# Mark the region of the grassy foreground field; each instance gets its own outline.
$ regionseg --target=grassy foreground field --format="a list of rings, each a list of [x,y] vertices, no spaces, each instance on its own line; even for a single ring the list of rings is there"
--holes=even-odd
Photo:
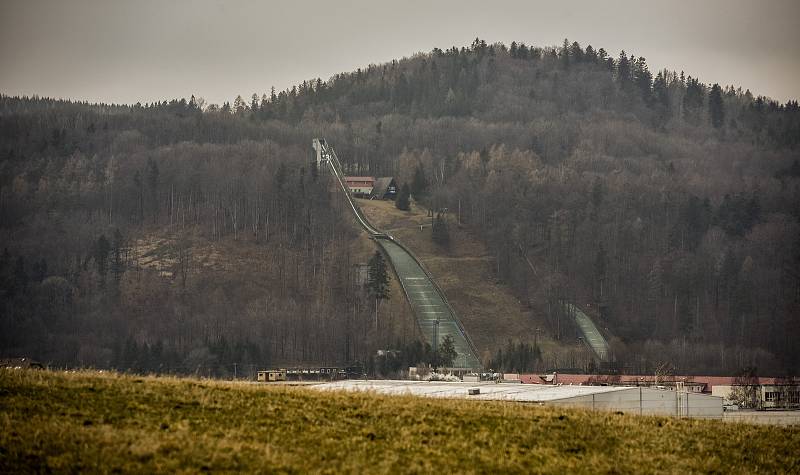
[[[269,386],[201,380],[129,376],[91,372],[66,373],[0,369],[0,473],[22,473],[46,471],[135,472],[261,471],[266,472],[435,472],[446,473],[551,472],[683,473],[690,472],[797,472],[800,468],[800,432],[796,429],[575,411],[509,403],[442,400],[346,393],[322,393],[303,387]]]

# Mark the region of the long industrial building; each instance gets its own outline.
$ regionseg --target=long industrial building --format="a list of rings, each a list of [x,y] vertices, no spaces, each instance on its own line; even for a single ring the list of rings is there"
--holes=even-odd
[[[722,398],[705,394],[644,387],[598,386],[563,386],[484,382],[469,383],[457,382],[362,380],[346,380],[313,386],[317,390],[370,391],[380,394],[395,395],[410,395],[427,397],[509,401],[557,406],[577,407],[586,409],[615,411],[643,415],[657,415],[698,418],[722,418],[723,411]]]

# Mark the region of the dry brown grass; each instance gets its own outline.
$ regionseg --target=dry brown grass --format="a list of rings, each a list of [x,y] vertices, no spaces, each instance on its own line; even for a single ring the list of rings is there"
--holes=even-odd
[[[505,344],[508,340],[534,342],[536,327],[545,329],[545,324],[541,317],[527,308],[503,285],[498,283],[492,272],[493,259],[480,241],[458,227],[453,218],[449,217],[451,243],[448,251],[441,248],[431,240],[431,218],[427,216],[425,210],[413,206],[409,212],[398,210],[391,201],[358,200],[369,220],[379,228],[390,233],[410,248],[422,261],[444,291],[483,358]],[[539,342],[544,350],[555,345],[541,331]]]
[[[128,376],[111,373],[0,370],[0,473],[63,472],[195,473],[201,471],[376,473],[713,473],[797,472],[800,468],[800,433],[798,429],[589,412],[510,403],[381,396],[365,393],[323,393],[311,389],[191,379]]]
[[[181,235],[166,228],[149,228],[135,242],[130,253],[134,269],[125,274],[122,295],[129,301],[147,301],[158,285],[178,292],[181,288],[181,275],[178,260],[179,246],[188,249],[189,268],[186,287],[189,293],[211,295],[219,290],[238,305],[243,302],[241,311],[246,315],[248,303],[263,301],[265,296],[274,296],[275,301],[281,302],[281,285],[304,287],[299,283],[312,277],[302,273],[296,278],[295,259],[308,259],[303,250],[288,249],[278,241],[259,242],[249,233],[240,233],[239,239],[227,236],[219,240],[211,240],[199,232],[188,229]],[[420,337],[413,314],[396,279],[390,281],[390,299],[381,301],[377,329],[371,317],[375,302],[367,299],[358,310],[368,319],[365,325],[360,325],[358,338],[377,348],[395,348]],[[348,254],[350,259],[344,262],[345,267],[366,264],[378,246],[352,221],[354,239],[337,240],[335,247],[324,248],[325,262],[329,269],[333,259]],[[311,364],[292,355],[283,359],[273,355],[273,364],[282,365]],[[312,295],[295,293],[290,295],[294,298],[325,298],[320,294],[328,289],[320,287]],[[153,278],[140,280],[136,265]],[[348,279],[349,275],[346,268],[336,278]],[[278,270],[281,265],[288,277],[282,278]],[[322,285],[343,285],[349,282],[335,282]],[[318,264],[322,250],[318,248],[316,258]],[[250,316],[247,325],[256,326]],[[326,360],[315,364],[330,364]]]

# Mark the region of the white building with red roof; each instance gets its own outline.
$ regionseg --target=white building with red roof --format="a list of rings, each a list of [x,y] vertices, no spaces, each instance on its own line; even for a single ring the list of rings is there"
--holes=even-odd
[[[345,182],[352,194],[359,197],[369,197],[372,193],[375,183],[375,178],[370,176],[345,176]]]

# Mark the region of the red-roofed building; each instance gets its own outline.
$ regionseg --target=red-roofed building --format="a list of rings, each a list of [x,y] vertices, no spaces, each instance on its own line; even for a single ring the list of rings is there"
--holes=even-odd
[[[361,197],[369,197],[372,193],[376,178],[367,176],[345,176],[345,182],[353,195]]]

